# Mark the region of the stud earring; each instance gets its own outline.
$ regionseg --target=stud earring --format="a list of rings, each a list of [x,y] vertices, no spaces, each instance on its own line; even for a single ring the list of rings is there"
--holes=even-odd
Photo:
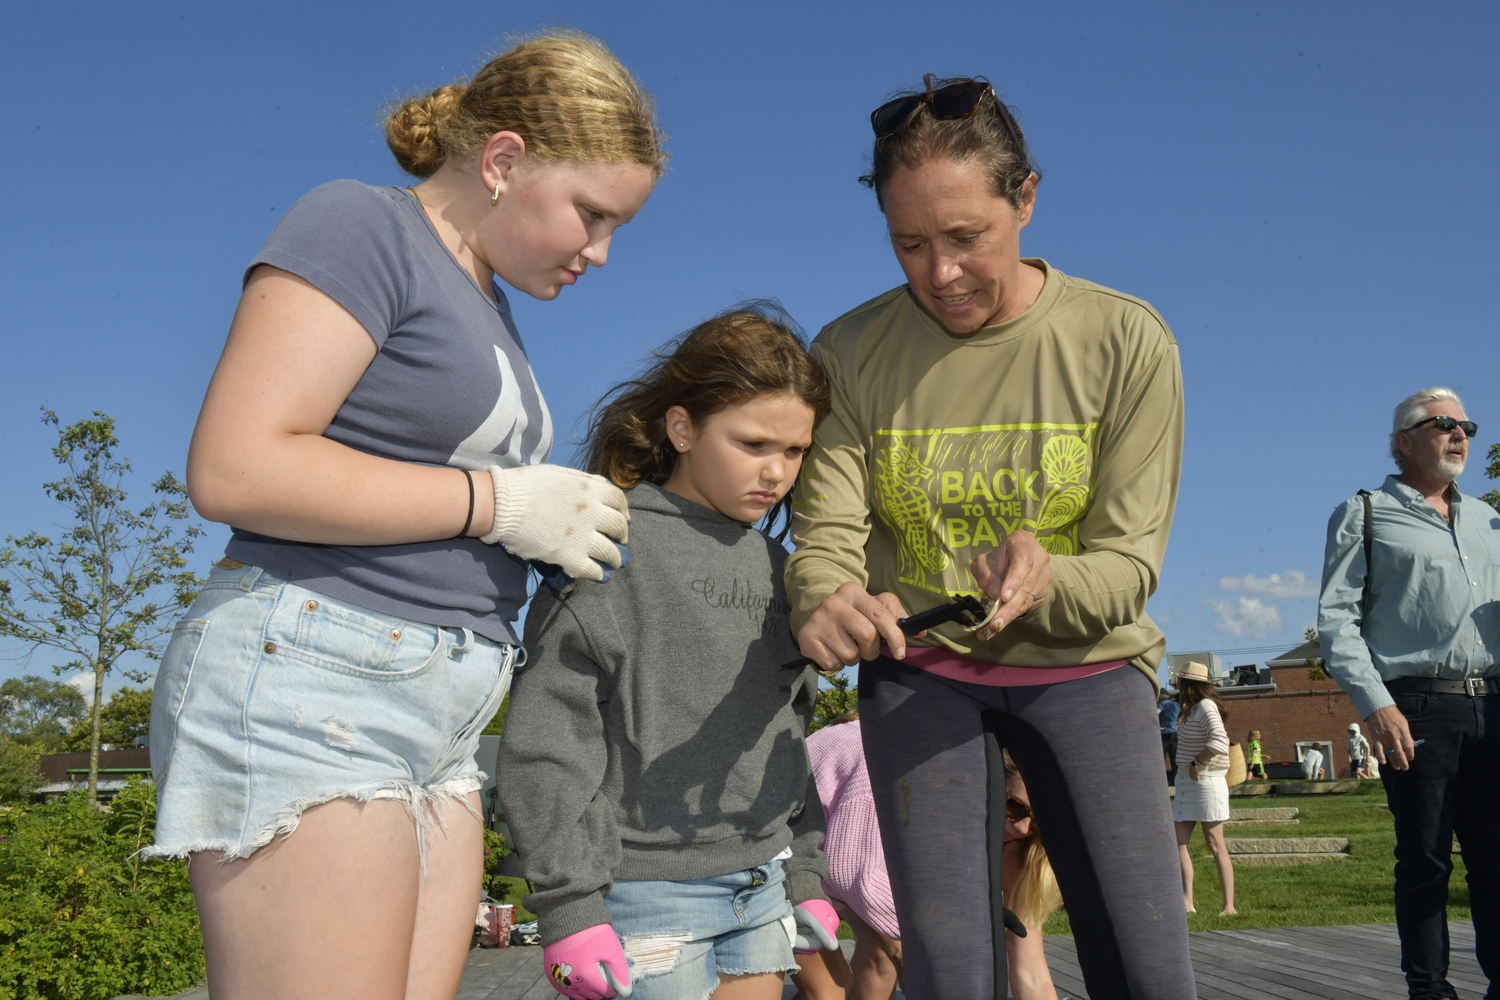
[[[501,191],[502,182],[498,181],[497,182],[491,196],[491,203],[492,207],[497,206]]]

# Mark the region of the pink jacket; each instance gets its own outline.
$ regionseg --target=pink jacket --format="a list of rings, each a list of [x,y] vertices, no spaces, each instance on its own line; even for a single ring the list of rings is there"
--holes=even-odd
[[[895,940],[900,936],[869,779],[865,766],[859,721],[824,727],[807,738],[806,744],[815,780],[826,817],[827,834],[822,848],[829,861],[829,877],[823,881],[823,890],[836,904],[849,908],[876,931]]]

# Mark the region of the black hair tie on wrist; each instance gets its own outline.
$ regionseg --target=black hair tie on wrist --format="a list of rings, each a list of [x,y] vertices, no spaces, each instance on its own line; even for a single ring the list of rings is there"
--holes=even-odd
[[[461,539],[466,537],[472,523],[475,501],[475,489],[471,473],[467,470],[461,470],[465,476],[468,487],[468,511],[464,525],[459,534],[455,537]]]

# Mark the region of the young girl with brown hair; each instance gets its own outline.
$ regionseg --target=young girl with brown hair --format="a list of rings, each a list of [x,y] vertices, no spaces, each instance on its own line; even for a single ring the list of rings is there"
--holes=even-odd
[[[595,580],[620,563],[626,528],[625,497],[607,480],[548,463],[552,422],[497,279],[546,301],[604,262],[613,232],[641,209],[666,161],[649,96],[599,41],[572,33],[550,33],[520,42],[467,80],[403,102],[385,121],[388,144],[415,187],[375,187],[344,179],[313,189],[285,215],[245,273],[242,297],[194,432],[187,467],[189,494],[202,517],[235,526],[226,554],[173,636],[154,685],[151,754],[160,805],[152,855],[188,857],[214,997],[453,997],[461,974],[483,873],[477,736],[504,696],[518,647],[512,625],[527,596],[527,561],[539,560]]]
[[[781,995],[783,973],[797,968],[793,950],[836,946],[837,916],[821,892],[823,817],[803,743],[817,694],[817,674],[796,661],[783,582],[786,553],[771,533],[811,445],[814,422],[829,408],[829,387],[786,317],[773,307],[756,305],[710,318],[661,353],[643,375],[616,388],[596,412],[589,439],[587,466],[629,492],[632,558],[605,587],[586,583],[539,590],[527,618],[528,666],[518,674],[500,752],[500,797],[526,875],[536,886],[525,904],[538,914],[547,978],[561,994],[583,1000],[632,992],[640,1000],[771,1000]]]

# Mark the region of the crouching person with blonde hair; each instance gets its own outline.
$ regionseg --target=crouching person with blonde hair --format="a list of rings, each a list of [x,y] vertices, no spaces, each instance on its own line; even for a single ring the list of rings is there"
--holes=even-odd
[[[858,708],[853,708],[808,738],[807,747],[828,827],[824,847],[830,870],[822,888],[856,933],[852,967],[837,950],[798,956],[800,971],[792,976],[803,1000],[889,1000],[898,986],[904,990],[902,943],[863,751]],[[1008,753],[1004,753],[1005,809],[1002,884],[1006,902],[1005,937],[1011,995],[1017,1000],[1058,1000],[1044,953],[1041,928],[1047,917],[1062,905],[1061,895],[1034,818],[1024,780]]]

